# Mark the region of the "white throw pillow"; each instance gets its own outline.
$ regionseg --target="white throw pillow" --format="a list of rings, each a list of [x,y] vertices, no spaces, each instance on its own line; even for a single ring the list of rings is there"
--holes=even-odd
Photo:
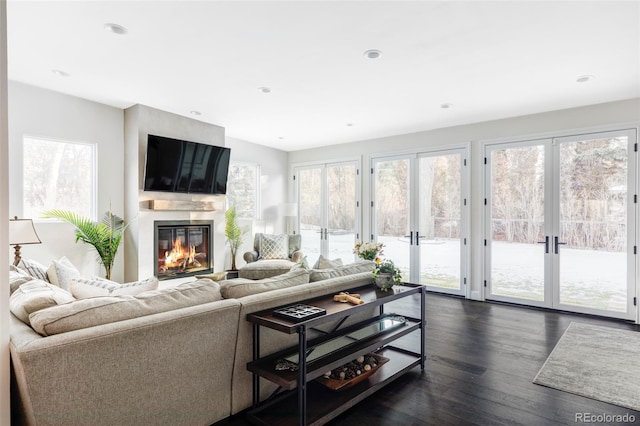
[[[18,318],[26,324],[30,325],[29,315],[34,312],[50,307],[65,304],[76,300],[69,292],[39,279],[34,279],[23,284],[11,295],[9,305],[11,312]]]
[[[96,277],[91,279],[85,279],[79,278],[71,280],[70,289],[75,298],[79,299],[83,299],[95,297],[129,295],[134,296],[147,291],[158,289],[158,280],[154,277],[150,277],[144,280],[122,284],[101,278]]]
[[[15,268],[9,270],[9,280],[10,294],[12,294],[23,284],[34,279],[33,277],[20,270]]]
[[[326,258],[322,255],[321,254],[313,269],[332,269],[338,267],[343,266],[343,261],[339,258],[332,260]]]
[[[47,269],[47,273],[50,283],[56,285],[65,290],[70,291],[70,285],[72,280],[75,279],[80,278],[80,271],[64,256],[58,260],[53,260],[51,266]]]
[[[260,259],[289,259],[289,239],[288,235],[282,234],[277,235],[263,234],[260,243]]]

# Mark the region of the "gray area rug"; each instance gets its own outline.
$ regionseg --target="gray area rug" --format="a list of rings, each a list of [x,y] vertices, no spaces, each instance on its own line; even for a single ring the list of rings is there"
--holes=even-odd
[[[534,379],[534,383],[628,408],[640,411],[640,332],[623,330],[572,322]]]

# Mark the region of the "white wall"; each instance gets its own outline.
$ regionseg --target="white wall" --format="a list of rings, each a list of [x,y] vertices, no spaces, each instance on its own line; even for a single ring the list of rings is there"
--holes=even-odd
[[[9,215],[23,217],[22,162],[22,146],[23,136],[37,136],[70,141],[98,143],[98,187],[97,208],[98,220],[110,207],[115,214],[122,217],[124,213],[123,195],[124,167],[123,111],[120,109],[16,82],[9,81]],[[104,270],[96,261],[96,254],[90,246],[82,243],[75,244],[75,235],[72,226],[64,223],[39,222],[35,226],[43,244],[22,246],[22,257],[34,259],[47,266],[54,260],[64,255],[87,276],[94,275],[104,276]],[[116,259],[112,273],[112,279],[119,281],[124,277],[123,252],[121,248]]]
[[[430,148],[467,143],[471,143],[471,230],[470,234],[471,252],[471,298],[482,299],[482,249],[483,231],[482,222],[483,200],[482,196],[483,174],[482,160],[483,156],[481,141],[506,138],[521,138],[528,135],[559,135],[576,130],[640,121],[640,97],[628,100],[569,109],[453,127],[337,145],[327,147],[289,152],[290,167],[296,164],[362,156],[364,169],[369,167],[371,156],[376,154],[426,150]],[[370,205],[370,189],[369,174],[364,173],[362,181],[363,206]],[[363,209],[362,223],[364,236],[370,233],[370,209]]]
[[[287,198],[288,152],[267,147],[231,137],[226,137],[226,146],[231,148],[231,161],[258,164],[260,168],[260,199],[260,217],[253,221],[249,220],[241,220],[239,224],[249,230],[237,255],[236,264],[238,268],[245,264],[242,256],[245,251],[252,250],[254,232],[278,233],[285,232],[285,222],[281,213],[283,204],[289,202]]]
[[[2,0],[0,4],[0,246],[8,247],[8,203],[9,199],[8,192],[8,127],[7,60],[6,2]],[[9,296],[8,291],[0,291],[0,426],[10,426],[10,382],[9,327]],[[0,260],[0,276],[8,277],[9,256],[2,256]]]
[[[126,154],[125,203],[126,211],[125,218],[132,224],[125,236],[125,281],[141,279],[154,275],[154,220],[208,220],[214,222],[213,249],[214,270],[222,272],[225,259],[224,216],[224,195],[186,194],[142,191],[148,134],[157,135],[220,146],[225,146],[224,128],[182,116],[151,108],[143,105],[135,105],[125,110],[125,150]],[[215,203],[215,211],[159,211],[147,209],[148,200],[211,201]],[[184,280],[167,280],[163,285],[177,283]]]

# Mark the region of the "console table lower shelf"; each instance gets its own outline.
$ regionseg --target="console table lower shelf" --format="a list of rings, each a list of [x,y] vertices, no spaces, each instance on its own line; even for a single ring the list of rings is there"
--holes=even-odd
[[[363,381],[343,391],[335,392],[315,381],[309,382],[307,392],[307,424],[314,426],[322,425],[326,423],[416,366],[420,365],[420,355],[391,346],[386,346],[375,353],[390,359],[378,371]],[[248,419],[253,423],[259,425],[270,425],[293,426],[298,425],[298,395],[297,390],[289,391],[270,401],[248,412]]]

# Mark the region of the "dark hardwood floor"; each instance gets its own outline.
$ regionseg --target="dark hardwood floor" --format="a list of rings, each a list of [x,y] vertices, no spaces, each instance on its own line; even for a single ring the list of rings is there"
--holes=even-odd
[[[417,367],[330,422],[333,426],[376,425],[539,425],[576,424],[576,413],[620,415],[629,413],[635,417],[635,424],[640,424],[640,412],[533,384],[533,379],[571,322],[576,321],[624,329],[640,331],[639,327],[628,322],[500,304],[478,302],[430,293],[426,295],[427,331],[426,341],[427,361],[424,372]],[[396,312],[419,317],[417,306],[410,307],[402,300],[386,306],[385,312]],[[417,346],[419,335],[415,333],[406,337],[398,346]],[[223,423],[235,426],[243,426],[249,424],[241,414]]]

